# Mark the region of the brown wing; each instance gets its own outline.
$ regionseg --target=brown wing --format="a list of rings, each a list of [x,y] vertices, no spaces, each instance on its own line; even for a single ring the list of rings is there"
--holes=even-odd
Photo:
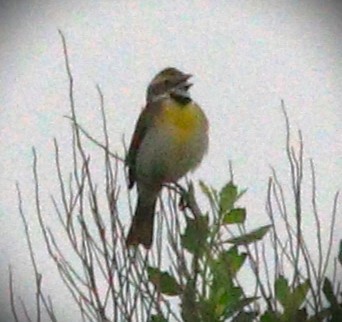
[[[155,117],[158,115],[162,105],[159,100],[159,102],[148,103],[141,113],[136,124],[135,130],[131,141],[127,156],[126,155],[125,163],[129,169],[129,189],[131,189],[136,181],[136,158],[141,144],[145,136],[149,129],[153,125]]]

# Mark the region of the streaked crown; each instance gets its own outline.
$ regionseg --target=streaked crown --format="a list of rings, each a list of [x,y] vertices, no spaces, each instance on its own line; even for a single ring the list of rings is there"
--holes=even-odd
[[[150,102],[163,95],[168,94],[173,95],[184,98],[190,100],[190,96],[188,91],[192,84],[188,82],[189,78],[193,75],[189,74],[186,74],[177,69],[172,67],[169,67],[164,69],[155,76],[152,80],[147,89],[147,102]]]

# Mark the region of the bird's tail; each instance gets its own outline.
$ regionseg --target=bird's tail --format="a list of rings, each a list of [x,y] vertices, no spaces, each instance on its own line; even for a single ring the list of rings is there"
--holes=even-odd
[[[148,196],[139,192],[137,205],[136,209],[128,235],[126,239],[126,245],[129,246],[131,245],[134,246],[141,244],[147,249],[151,247],[153,236],[154,218],[156,202],[158,193],[149,194]]]

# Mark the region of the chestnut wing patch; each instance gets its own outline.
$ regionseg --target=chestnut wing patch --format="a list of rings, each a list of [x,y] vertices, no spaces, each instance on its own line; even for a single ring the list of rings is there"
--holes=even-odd
[[[153,125],[156,115],[158,115],[160,110],[162,106],[159,102],[154,102],[147,105],[143,110],[140,115],[136,124],[135,130],[131,141],[127,156],[126,155],[125,163],[129,168],[128,172],[129,176],[129,184],[128,188],[131,189],[134,185],[136,181],[136,160],[138,151],[143,140],[150,127]]]

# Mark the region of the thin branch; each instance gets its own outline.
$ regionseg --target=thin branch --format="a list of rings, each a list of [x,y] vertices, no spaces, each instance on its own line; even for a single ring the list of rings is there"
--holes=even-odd
[[[16,307],[14,297],[13,279],[13,275],[11,266],[9,266],[9,282],[10,298],[11,310],[14,318],[16,322],[19,322],[18,316],[16,311]]]
[[[96,145],[101,148],[112,157],[120,161],[120,162],[124,162],[125,161],[123,157],[121,157],[117,154],[110,151],[107,146],[96,139],[92,136],[79,124],[71,117],[67,116],[64,117],[72,121],[75,126],[84,134],[87,139],[88,139]]]
[[[42,275],[39,273],[37,264],[36,262],[33,248],[29,232],[29,228],[23,211],[22,203],[22,199],[20,190],[19,185],[20,184],[16,183],[16,186],[19,204],[19,213],[21,217],[24,227],[27,245],[28,245],[31,262],[33,267],[34,271],[36,286],[36,306],[37,322],[41,322],[41,299],[42,295],[41,286]]]

